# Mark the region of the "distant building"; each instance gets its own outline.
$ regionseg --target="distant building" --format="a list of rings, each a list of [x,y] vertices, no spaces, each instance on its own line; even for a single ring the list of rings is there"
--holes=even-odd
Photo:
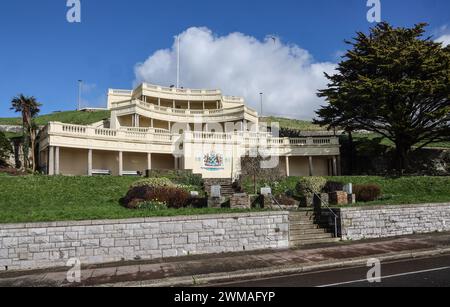
[[[274,166],[278,165],[288,176],[337,175],[339,171],[340,148],[338,138],[331,132],[304,132],[302,137],[290,139],[277,137],[261,129],[257,112],[246,106],[243,98],[237,97],[223,96],[220,90],[204,90],[169,88],[144,83],[133,90],[108,90],[108,108],[111,112],[111,119],[88,126],[73,125],[55,122],[51,122],[41,133],[39,144],[40,168],[50,175],[99,175],[108,174],[116,176],[135,175],[149,169],[162,170],[190,170],[201,175],[205,178],[235,178],[241,173],[241,157],[257,153],[271,158]]]

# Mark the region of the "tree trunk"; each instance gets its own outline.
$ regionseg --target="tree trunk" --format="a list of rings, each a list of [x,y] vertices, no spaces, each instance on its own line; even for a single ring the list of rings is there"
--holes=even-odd
[[[32,170],[34,174],[36,171],[36,145],[36,130],[33,128],[31,128],[30,135],[31,151],[32,159],[31,164],[32,162]]]
[[[350,153],[349,155],[348,166],[350,173],[351,174],[348,174],[352,176],[354,171],[354,164],[353,162],[355,154],[354,143],[354,141],[352,131],[348,131],[349,143],[349,149]]]
[[[395,168],[401,176],[408,168],[408,153],[409,153],[411,149],[411,145],[405,144],[406,143],[399,141],[401,142],[396,142],[395,164]]]
[[[30,140],[28,132],[25,132],[24,136],[23,137],[22,152],[23,150],[23,167],[25,171],[29,169],[29,138]]]
[[[256,178],[256,175],[254,175],[253,178],[254,192],[255,196],[257,193]]]

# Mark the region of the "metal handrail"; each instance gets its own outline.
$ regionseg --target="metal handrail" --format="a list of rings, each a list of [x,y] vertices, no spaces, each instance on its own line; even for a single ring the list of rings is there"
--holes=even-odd
[[[280,210],[284,210],[283,209],[281,205],[271,193],[270,195],[271,199],[277,204]]]
[[[321,196],[314,192],[313,191],[313,195],[317,197],[326,208],[331,212],[334,217],[334,223],[335,237],[338,238],[338,228],[337,221],[339,217],[338,216],[329,206],[329,203],[324,201],[321,197]]]

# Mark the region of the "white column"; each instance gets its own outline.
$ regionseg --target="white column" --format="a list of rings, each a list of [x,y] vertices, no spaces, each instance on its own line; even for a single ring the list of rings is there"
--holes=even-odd
[[[151,128],[154,128],[154,120],[152,117],[151,122]]]
[[[191,103],[192,102],[188,101],[188,110],[192,109],[191,108]]]
[[[92,171],[93,165],[93,153],[92,149],[89,149],[88,152],[88,167],[87,165],[88,176],[92,176],[93,175]]]
[[[171,122],[168,122],[168,129],[170,133],[171,130]]]
[[[121,151],[119,151],[119,176],[123,176],[123,152]]]
[[[55,172],[54,154],[54,147],[50,146],[48,149],[49,153],[48,158],[48,174],[49,176],[53,176]]]
[[[313,162],[313,158],[311,155],[309,158],[309,174],[310,176],[314,176],[314,169]]]
[[[161,98],[158,98],[158,106],[161,106]]]
[[[203,100],[202,104],[203,106],[203,110],[205,110],[205,102]]]
[[[173,100],[173,109],[176,109],[176,102],[177,101]]]
[[[150,170],[152,169],[152,155],[153,154],[149,153],[147,155],[147,169]]]
[[[60,175],[60,147],[55,147],[55,175]]]
[[[135,123],[136,121],[136,127],[140,127],[140,115],[138,114],[136,114],[136,118]]]
[[[286,156],[286,173],[288,178],[290,175],[290,165],[289,158],[290,157]]]
[[[337,159],[335,155],[333,158],[333,176],[337,176],[338,175],[337,166]]]

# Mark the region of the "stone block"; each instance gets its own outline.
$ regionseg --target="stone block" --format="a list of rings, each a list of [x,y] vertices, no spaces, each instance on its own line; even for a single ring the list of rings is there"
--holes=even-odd
[[[230,201],[230,207],[233,209],[250,209],[251,207],[250,196],[245,193],[241,193],[243,194],[235,194],[231,196]]]
[[[340,191],[336,191],[338,192],[331,193],[329,194],[330,202],[331,205],[347,205],[348,203],[348,195],[346,192]]]
[[[158,240],[156,239],[142,239],[144,240],[140,240],[140,245],[141,249],[146,250],[153,250],[158,248]]]
[[[348,204],[356,204],[356,194],[348,194]]]

